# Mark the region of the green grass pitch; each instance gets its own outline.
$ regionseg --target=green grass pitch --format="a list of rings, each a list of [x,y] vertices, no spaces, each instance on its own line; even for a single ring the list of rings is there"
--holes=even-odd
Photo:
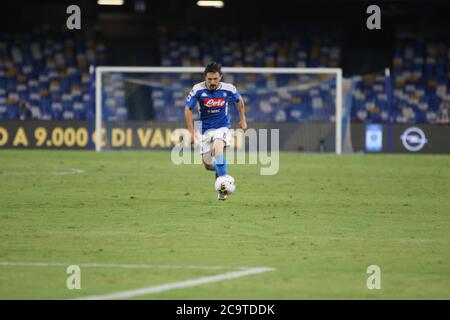
[[[269,267],[277,270],[229,280],[135,297],[135,299],[450,299],[450,157],[417,155],[362,155],[340,156],[320,154],[281,153],[280,158],[280,172],[273,176],[260,176],[260,165],[229,165],[229,173],[236,178],[237,190],[226,202],[219,202],[213,189],[214,176],[199,165],[172,165],[169,152],[136,152],[4,151],[0,153],[0,264],[0,299],[66,299],[105,294],[199,278],[233,271],[237,267]],[[170,269],[81,268],[81,290],[69,290],[66,286],[67,275],[65,264],[143,264],[181,266]],[[369,290],[366,285],[368,265],[378,265],[381,270],[381,289]],[[4,265],[5,262],[27,262],[62,263],[54,266]],[[190,265],[205,266],[223,266],[221,270],[183,268]]]

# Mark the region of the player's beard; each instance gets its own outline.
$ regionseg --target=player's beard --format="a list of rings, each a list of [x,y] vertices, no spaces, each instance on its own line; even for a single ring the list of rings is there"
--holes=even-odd
[[[218,84],[208,84],[208,89],[211,91],[216,90],[218,86]]]

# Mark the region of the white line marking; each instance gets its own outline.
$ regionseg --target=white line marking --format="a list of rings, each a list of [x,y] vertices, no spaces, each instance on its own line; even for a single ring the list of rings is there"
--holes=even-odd
[[[64,175],[65,174],[79,174],[84,173],[84,170],[76,168],[67,168],[69,169],[64,169],[64,171],[60,171],[52,172],[52,174]]]
[[[83,297],[74,300],[103,300],[122,299],[126,299],[144,295],[148,295],[171,290],[191,287],[209,283],[220,282],[220,281],[229,280],[237,278],[276,270],[272,268],[250,268],[250,269],[228,273],[211,276],[202,277],[197,279],[193,279],[177,282],[131,290],[112,293],[104,295],[98,295]]]
[[[125,299],[144,295],[148,295],[170,290],[186,288],[204,284],[218,282],[276,270],[275,268],[261,267],[236,267],[218,266],[184,265],[160,265],[138,264],[106,264],[89,263],[85,264],[75,264],[82,268],[112,268],[135,269],[191,269],[214,270],[220,270],[224,269],[239,270],[233,272],[187,280],[166,284],[118,292],[102,295],[96,295],[78,298],[75,300],[97,300],[120,299]],[[0,267],[66,267],[73,263],[49,262],[22,262],[0,261]]]
[[[50,172],[44,171],[37,172],[35,171],[29,172],[25,171],[19,172],[4,172],[3,175],[38,175],[49,174],[56,175],[75,174],[81,174],[85,172],[83,169],[73,168],[68,168],[66,169],[62,169],[59,171],[54,171]]]
[[[225,269],[230,270],[244,270],[253,269],[250,267],[237,267],[197,265],[160,265],[138,264],[107,264],[87,263],[83,264],[75,263],[48,262],[22,262],[0,261],[0,267],[2,266],[6,267],[10,266],[33,267],[66,267],[70,265],[77,265],[81,267],[88,268],[111,268],[134,269],[192,269],[215,270],[221,270]]]

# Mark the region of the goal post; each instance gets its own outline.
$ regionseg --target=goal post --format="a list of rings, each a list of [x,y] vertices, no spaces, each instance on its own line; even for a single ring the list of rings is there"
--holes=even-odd
[[[283,75],[298,76],[306,75],[311,76],[318,76],[329,75],[334,77],[334,106],[335,139],[334,152],[338,155],[342,153],[343,137],[342,129],[343,109],[343,77],[341,68],[277,68],[255,67],[223,67],[222,71],[224,75],[262,75],[267,76],[274,75],[282,77]],[[191,74],[203,77],[204,67],[145,67],[111,66],[100,66],[95,68],[95,141],[101,141],[103,124],[105,114],[104,113],[105,96],[104,91],[105,82],[103,78],[107,75],[111,75],[115,74],[124,77],[124,75],[170,75],[177,74],[182,75]],[[293,92],[296,90],[310,90],[311,86],[300,84],[296,86],[288,86],[282,90]],[[151,81],[135,79],[133,83],[141,83],[144,85],[151,85],[158,81]],[[95,143],[95,150],[100,152],[103,148],[101,143]],[[190,86],[183,89],[190,89],[196,82],[191,80]],[[245,96],[238,84],[234,83],[243,96]],[[168,108],[174,107],[172,106],[165,106]]]

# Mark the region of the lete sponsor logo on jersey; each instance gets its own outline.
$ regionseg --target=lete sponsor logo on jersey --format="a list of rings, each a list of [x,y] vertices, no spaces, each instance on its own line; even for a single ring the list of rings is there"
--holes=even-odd
[[[204,101],[203,102],[204,106],[209,108],[212,107],[223,107],[225,104],[225,98],[206,98],[202,100]]]

